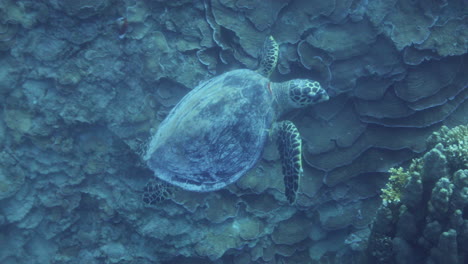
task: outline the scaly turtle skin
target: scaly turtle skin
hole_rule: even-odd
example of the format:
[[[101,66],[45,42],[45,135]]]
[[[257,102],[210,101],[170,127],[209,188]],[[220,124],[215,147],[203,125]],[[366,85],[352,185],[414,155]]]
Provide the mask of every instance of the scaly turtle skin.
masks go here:
[[[329,95],[320,87],[318,82],[302,79],[297,79],[281,83],[273,83],[267,78],[276,66],[279,47],[271,36],[265,42],[264,53],[259,71],[244,69],[230,71],[200,84],[190,92],[173,108],[151,140],[144,158],[149,166],[158,178],[187,190],[203,192],[218,190],[236,181],[254,166],[260,158],[270,131],[276,127],[278,131],[278,145],[282,160],[286,198],[291,204],[295,202],[302,171],[301,150],[301,138],[293,122],[285,121],[275,124],[276,120],[284,113],[294,108],[298,108],[327,100]]]
[[[279,123],[279,129],[277,142],[282,164],[285,188],[285,193],[287,200],[292,204],[295,200],[299,184],[299,181],[303,174],[302,163],[302,157],[301,153],[302,147],[302,141],[299,132],[295,126],[291,121],[284,121]]]

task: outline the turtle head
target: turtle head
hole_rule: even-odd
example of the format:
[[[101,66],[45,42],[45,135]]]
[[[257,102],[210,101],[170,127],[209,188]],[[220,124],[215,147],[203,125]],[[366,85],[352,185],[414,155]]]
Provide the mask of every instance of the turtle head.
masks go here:
[[[289,96],[290,106],[294,108],[301,108],[310,105],[325,101],[329,99],[329,97],[327,93],[321,86],[318,81],[313,81],[305,79],[297,79],[286,82],[287,86],[287,91]]]

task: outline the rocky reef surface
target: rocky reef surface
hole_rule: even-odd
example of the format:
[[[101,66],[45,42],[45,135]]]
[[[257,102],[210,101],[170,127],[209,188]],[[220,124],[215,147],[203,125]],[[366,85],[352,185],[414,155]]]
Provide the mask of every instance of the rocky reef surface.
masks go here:
[[[46,0],[1,0],[0,6],[0,187],[0,263],[361,263],[370,250],[372,256],[384,260],[394,258],[403,263],[410,250],[416,251],[411,260],[427,259],[435,263],[445,254],[457,255],[467,241],[454,241],[466,233],[466,207],[446,207],[447,202],[463,194],[466,171],[453,171],[450,166],[427,185],[411,181],[414,195],[391,205],[392,218],[380,230],[369,227],[382,201],[379,195],[387,180],[389,169],[428,152],[422,159],[431,158],[436,162],[450,164],[446,145],[426,145],[425,139],[444,125],[451,127],[468,123],[467,1],[345,0],[320,1],[316,0],[256,1],[251,0],[161,1],[103,0],[96,1]],[[229,188],[210,193],[195,193],[172,189],[150,208],[143,203],[142,191],[153,176],[140,159],[145,143],[177,101],[200,82],[232,69],[256,68],[264,39],[272,34],[280,44],[279,66],[271,79],[279,81],[300,77],[319,80],[332,96],[329,102],[288,114],[303,135],[305,170],[297,206],[289,206],[284,197],[279,157],[273,144],[268,145],[258,166]],[[412,238],[398,228],[409,219],[418,224],[423,217],[431,221]],[[384,241],[382,248],[368,249],[367,238],[378,239],[377,230]],[[413,212],[415,204],[428,201],[425,214]],[[386,258],[393,249],[401,249],[400,254]],[[377,224],[384,218],[379,208]],[[453,261],[465,261],[465,255]]]

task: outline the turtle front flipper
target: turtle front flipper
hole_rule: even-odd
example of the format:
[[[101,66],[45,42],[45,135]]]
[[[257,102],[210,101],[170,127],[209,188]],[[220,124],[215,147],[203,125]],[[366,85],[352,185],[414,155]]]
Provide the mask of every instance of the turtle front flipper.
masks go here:
[[[285,187],[285,194],[287,199],[290,204],[294,204],[296,200],[296,197],[300,180],[303,174],[302,161],[302,141],[299,132],[294,124],[289,121],[284,121],[279,123],[278,130],[278,147],[282,163],[282,167]]]
[[[279,46],[275,40],[272,36],[268,36],[270,37],[267,37],[264,43],[262,54],[262,58],[260,64],[260,66],[257,72],[265,77],[269,78],[269,77],[273,71],[276,66],[278,60]]]

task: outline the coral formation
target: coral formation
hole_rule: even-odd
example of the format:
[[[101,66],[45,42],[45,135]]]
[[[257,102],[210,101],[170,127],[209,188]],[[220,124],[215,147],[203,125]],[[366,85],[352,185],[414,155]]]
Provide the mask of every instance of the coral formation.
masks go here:
[[[428,142],[428,147],[431,148],[435,147],[438,143],[443,142],[444,147],[442,151],[449,161],[450,161],[448,165],[451,172],[457,169],[468,169],[468,126],[458,126],[450,129],[444,125],[440,130],[435,132],[429,137]]]
[[[0,51],[4,51],[7,50],[14,44],[15,40],[15,36],[18,29],[16,28],[19,27],[15,24],[5,23],[0,23]]]
[[[413,160],[407,172],[401,168],[390,170],[390,180],[382,194],[383,203],[377,214],[368,243],[368,252],[370,256],[370,263],[406,263],[410,262],[417,263],[466,263],[468,256],[466,250],[468,235],[466,231],[468,224],[467,208],[468,204],[468,157],[467,152],[468,126],[462,125],[450,129],[444,125],[438,132],[434,132],[428,139],[427,143],[430,150],[421,158]]]
[[[0,5],[0,213],[0,263],[76,263],[77,258],[86,263],[361,263],[371,221],[380,205],[379,190],[384,188],[388,170],[431,150],[406,171],[397,170],[386,199],[395,200],[379,209],[371,240],[376,258],[416,263],[421,257],[436,262],[443,256],[452,263],[466,261],[467,233],[466,184],[466,135],[466,127],[451,129],[443,128],[425,144],[426,137],[444,125],[451,127],[468,123],[467,24],[466,1],[348,0],[321,1],[317,0],[254,1],[250,0],[165,1],[133,0],[65,1],[1,0]],[[259,164],[235,184],[215,193],[173,192],[170,199],[145,207],[141,194],[152,175],[142,164],[138,154],[168,112],[186,93],[200,82],[232,69],[257,67],[264,38],[272,34],[280,45],[279,68],[271,76],[276,81],[298,78],[316,79],[333,95],[326,104],[291,113],[287,118],[295,122],[303,138],[304,175],[295,208],[285,204],[279,157],[274,145],[268,145]],[[116,22],[127,18],[128,26],[123,38]],[[396,175],[409,175],[406,184]]]
[[[409,178],[409,172],[404,171],[400,166],[399,168],[391,168],[389,172],[390,172],[389,182],[386,185],[384,189],[382,189],[382,193],[381,198],[385,206],[389,203],[398,203],[401,201],[402,191],[403,187],[406,185]]]

